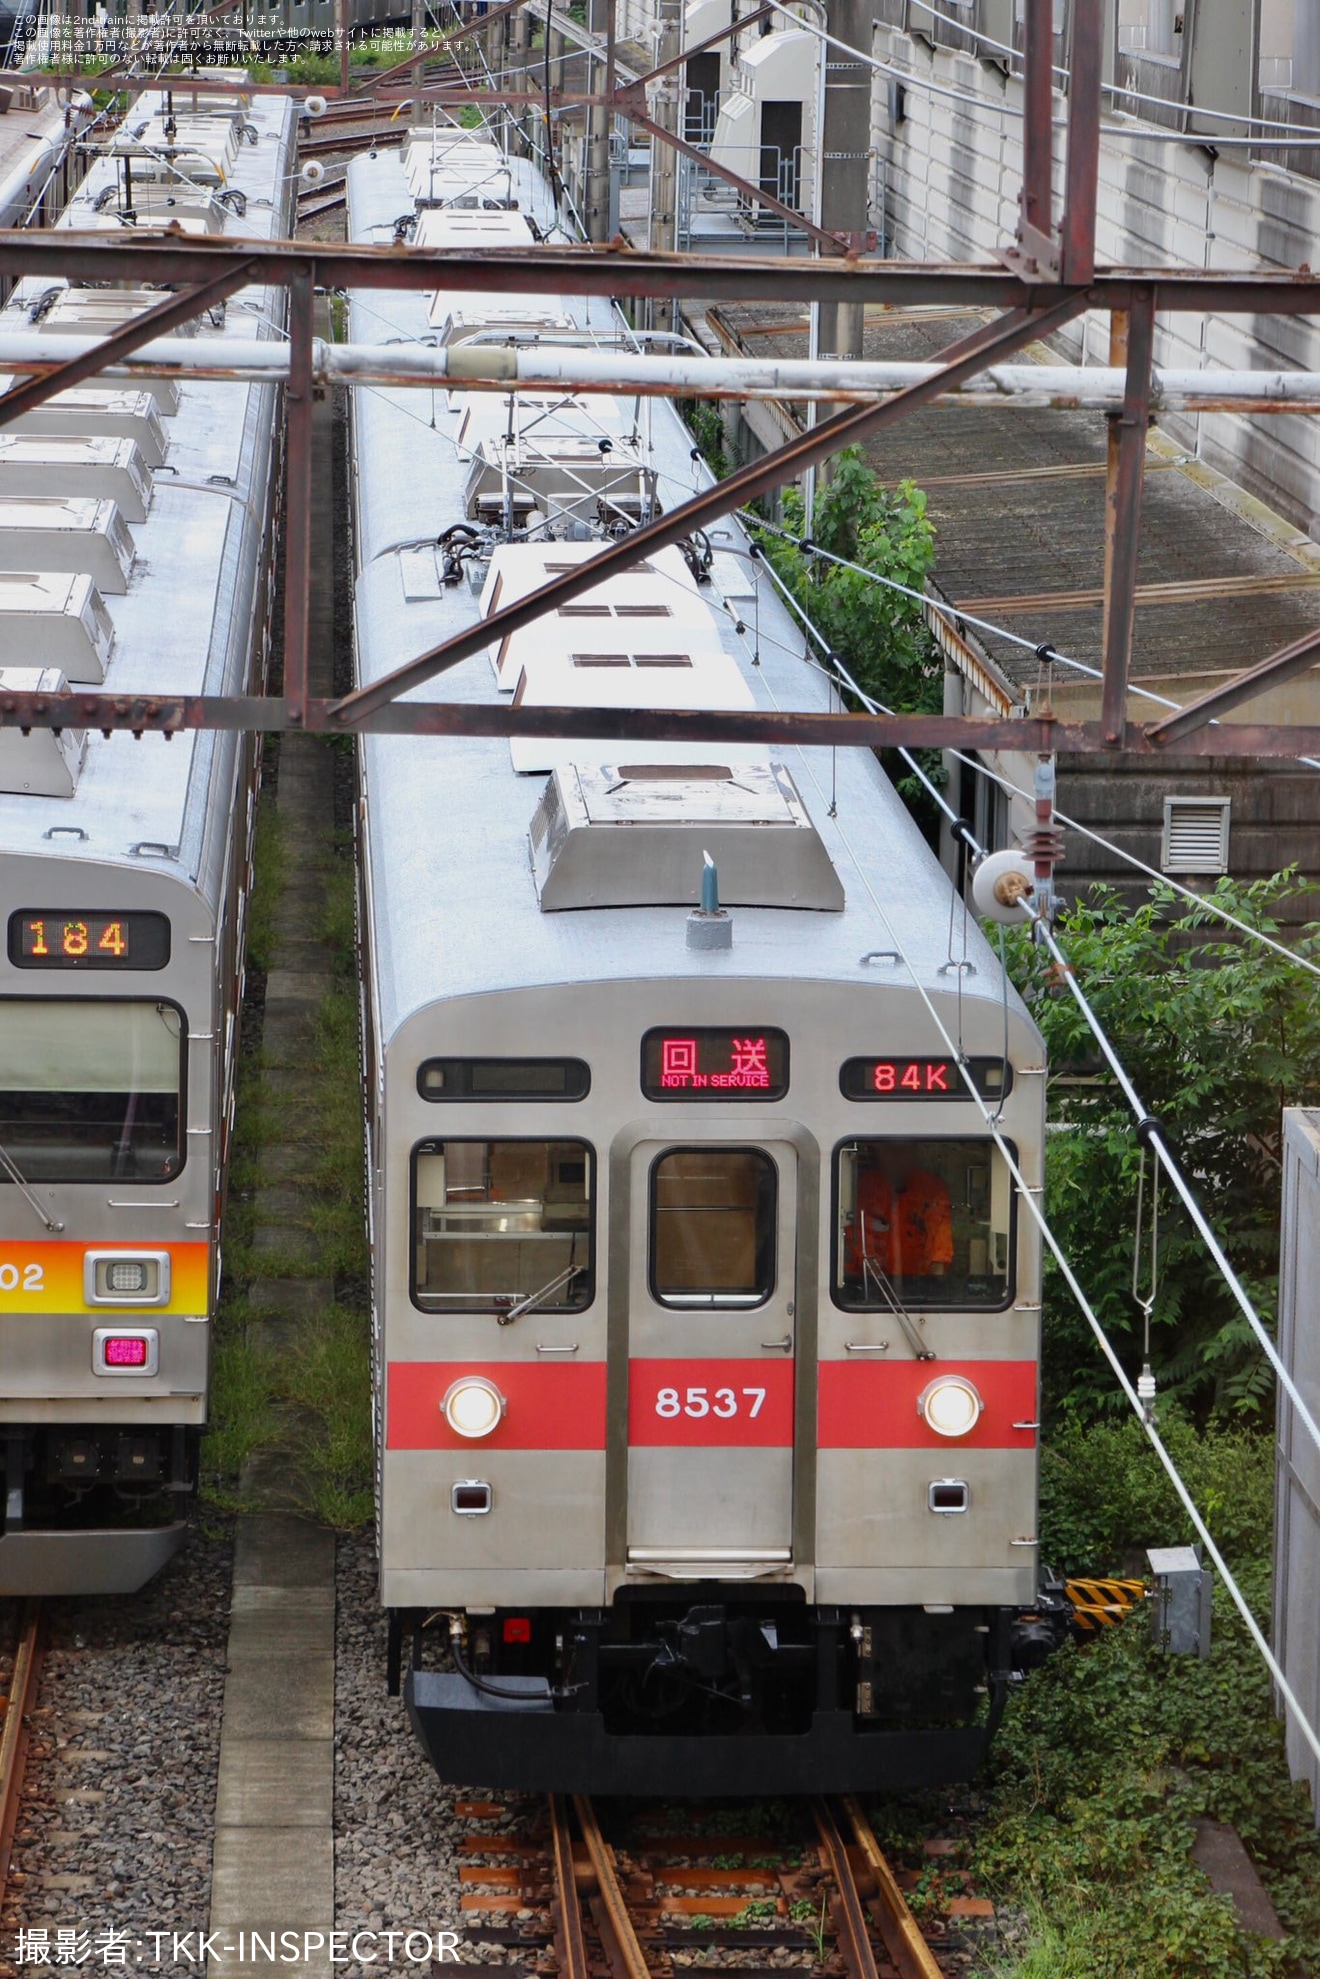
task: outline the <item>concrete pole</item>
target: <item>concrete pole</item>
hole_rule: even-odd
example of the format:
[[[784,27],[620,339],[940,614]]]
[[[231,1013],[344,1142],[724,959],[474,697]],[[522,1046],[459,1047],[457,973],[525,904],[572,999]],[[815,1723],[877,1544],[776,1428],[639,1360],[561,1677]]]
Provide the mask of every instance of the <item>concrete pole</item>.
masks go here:
[[[588,111],[587,167],[584,204],[584,214],[588,241],[604,244],[610,237],[610,175],[609,142],[611,114],[603,105],[592,105]],[[614,86],[614,59],[616,0],[590,0],[588,23],[592,33],[605,41],[606,49],[604,62],[594,56],[587,67],[593,93],[612,94]]]
[[[827,51],[824,139],[816,165],[821,174],[820,224],[831,231],[861,234],[867,227],[871,144],[871,73],[867,67],[831,44]],[[857,303],[821,303],[820,308],[820,353],[858,358],[863,356],[864,309]],[[849,46],[866,52],[870,45],[872,10],[869,0],[828,0],[828,24],[830,33]]]
[[[678,152],[654,136],[651,142],[650,179],[650,245],[654,251],[673,253],[677,245]],[[657,44],[655,60],[657,67],[673,60],[681,53],[684,15],[683,0],[656,0]],[[678,136],[683,89],[682,71],[672,70],[652,89],[650,115],[664,129]],[[651,327],[671,333],[677,326],[677,310],[672,298],[656,299],[651,303]]]

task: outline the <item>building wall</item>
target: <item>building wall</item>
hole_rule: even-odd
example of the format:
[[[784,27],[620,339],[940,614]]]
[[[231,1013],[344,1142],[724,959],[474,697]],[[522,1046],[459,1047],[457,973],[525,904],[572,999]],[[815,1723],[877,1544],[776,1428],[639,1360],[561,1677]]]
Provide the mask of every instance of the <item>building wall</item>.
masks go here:
[[[1296,1419],[1294,1406],[1280,1390],[1277,1419],[1273,1644],[1289,1685],[1312,1726],[1320,1726],[1320,1555],[1320,1453]],[[1284,1110],[1284,1165],[1278,1339],[1282,1358],[1312,1414],[1320,1415],[1320,1309],[1316,1288],[1320,1281],[1320,1112],[1291,1107]],[[1320,1765],[1288,1716],[1287,1755],[1293,1778],[1309,1780],[1320,1826]]]
[[[877,73],[873,101],[873,140],[884,176],[886,220],[895,255],[919,261],[985,261],[1014,236],[1022,165],[1021,87],[995,67],[969,54],[930,46],[894,27],[879,26],[874,36],[874,56],[913,77],[902,84]],[[1268,165],[1246,162],[1244,154],[1175,142],[1152,126],[1130,122],[1131,135],[1105,135],[1101,147],[1096,259],[1102,263],[1248,269],[1296,268],[1313,260],[1320,231],[1320,185]],[[1217,414],[1161,418],[1161,425],[1178,443],[1261,498],[1320,541],[1320,422],[1306,415],[1263,417]],[[1279,367],[1320,370],[1320,327],[1315,318],[1182,316],[1157,320],[1156,366],[1255,369]],[[1059,338],[1057,347],[1074,361],[1107,362],[1108,316],[1094,312]],[[923,81],[972,101],[933,95]],[[1056,159],[1056,200],[1061,199],[1061,160]]]

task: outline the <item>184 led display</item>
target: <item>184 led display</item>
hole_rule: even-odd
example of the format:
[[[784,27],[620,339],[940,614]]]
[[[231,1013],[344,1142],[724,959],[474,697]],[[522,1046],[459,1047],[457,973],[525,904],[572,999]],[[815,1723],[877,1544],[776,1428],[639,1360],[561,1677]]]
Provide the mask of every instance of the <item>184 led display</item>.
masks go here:
[[[170,923],[167,915],[149,911],[96,911],[34,908],[10,915],[8,927],[8,957],[13,966],[28,969],[89,969],[156,970],[165,967],[170,957]]]

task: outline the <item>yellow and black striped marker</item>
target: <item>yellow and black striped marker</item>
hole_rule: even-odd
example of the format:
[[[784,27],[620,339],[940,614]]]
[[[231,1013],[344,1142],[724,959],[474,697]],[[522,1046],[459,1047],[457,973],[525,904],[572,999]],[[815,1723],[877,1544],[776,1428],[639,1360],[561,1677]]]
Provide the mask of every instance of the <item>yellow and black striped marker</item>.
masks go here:
[[[1065,1583],[1065,1592],[1073,1607],[1073,1625],[1083,1633],[1096,1633],[1099,1629],[1117,1626],[1147,1595],[1146,1583],[1136,1579],[1068,1579]]]

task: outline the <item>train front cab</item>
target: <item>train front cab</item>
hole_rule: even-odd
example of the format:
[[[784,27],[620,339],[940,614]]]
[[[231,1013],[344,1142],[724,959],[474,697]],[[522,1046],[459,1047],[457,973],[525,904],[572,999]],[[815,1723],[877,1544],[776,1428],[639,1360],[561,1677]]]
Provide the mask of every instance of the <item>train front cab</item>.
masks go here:
[[[232,913],[218,971],[213,913],[196,890],[164,875],[87,862],[15,857],[6,860],[0,978],[0,1435],[6,1496],[0,1547],[0,1595],[130,1592],[150,1578],[181,1544],[187,1529],[177,1510],[195,1483],[198,1438],[205,1420],[222,1146],[227,1130],[221,1048],[236,1019],[237,937]]]
[[[648,986],[623,996],[580,987],[574,1048],[537,1064],[592,1066],[589,1091],[547,1099],[479,1101],[461,1084],[533,1076],[530,1061],[446,1058],[449,1104],[427,1105],[425,1064],[410,1099],[400,1070],[389,1146],[408,1151],[410,1197],[385,1216],[387,1257],[408,1257],[409,1299],[389,1296],[383,1335],[381,1554],[396,1676],[405,1638],[415,1631],[405,1696],[416,1728],[443,1778],[496,1785],[626,1792],[897,1788],[969,1777],[983,1755],[1011,1675],[1034,1645],[1035,1547],[1038,1248],[1014,1209],[1008,1172],[971,1101],[871,1107],[846,1093],[839,1039],[866,1048],[867,1028],[840,988],[775,985],[794,1067],[765,1105],[660,1103],[636,1084]],[[883,1189],[936,1191],[946,1219],[902,1272],[876,1252],[883,1281],[859,1263],[859,1219],[869,1215],[871,1248]],[[1003,1098],[1005,1128],[1038,1181],[1042,1079],[1027,1072]],[[502,1011],[498,1031],[552,1039],[566,1028],[561,1010]],[[731,1050],[749,1027],[689,1026],[693,1050]],[[1017,1066],[1039,1065],[1029,1027],[1014,1025]],[[430,1668],[449,1631],[461,1670]],[[910,1007],[890,1035],[920,1034]],[[702,989],[707,1016],[729,1002]],[[610,1066],[630,1068],[630,1101]],[[450,1011],[447,1038],[469,1028]]]

